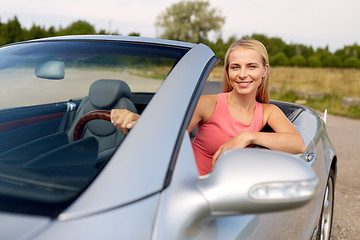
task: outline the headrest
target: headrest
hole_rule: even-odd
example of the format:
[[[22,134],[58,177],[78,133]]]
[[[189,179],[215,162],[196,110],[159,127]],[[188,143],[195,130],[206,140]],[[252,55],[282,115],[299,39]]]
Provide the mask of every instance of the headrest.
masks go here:
[[[120,98],[124,97],[131,98],[131,91],[127,83],[121,80],[101,79],[94,82],[91,86],[89,92],[89,97],[90,101],[95,107],[103,109],[108,109],[117,103]]]

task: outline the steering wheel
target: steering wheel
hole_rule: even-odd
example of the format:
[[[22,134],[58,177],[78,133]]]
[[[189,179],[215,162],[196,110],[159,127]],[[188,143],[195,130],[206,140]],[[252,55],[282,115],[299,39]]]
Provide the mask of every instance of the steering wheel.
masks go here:
[[[81,139],[82,137],[82,133],[86,123],[92,120],[96,119],[100,119],[105,120],[110,122],[111,121],[110,116],[110,111],[96,110],[87,113],[80,118],[75,127],[74,132],[73,141],[76,141]]]

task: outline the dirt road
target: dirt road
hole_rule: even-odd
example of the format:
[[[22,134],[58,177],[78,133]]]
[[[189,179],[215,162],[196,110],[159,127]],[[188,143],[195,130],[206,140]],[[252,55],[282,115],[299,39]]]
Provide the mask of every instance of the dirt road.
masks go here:
[[[338,171],[335,192],[335,203],[333,224],[332,231],[332,240],[356,240],[360,239],[360,120],[355,120],[329,115],[327,121],[327,130],[337,152],[338,160]]]

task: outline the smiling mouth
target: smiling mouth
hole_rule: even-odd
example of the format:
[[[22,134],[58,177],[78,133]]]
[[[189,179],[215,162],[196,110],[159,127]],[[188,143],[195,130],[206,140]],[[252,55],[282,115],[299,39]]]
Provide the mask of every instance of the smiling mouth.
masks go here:
[[[253,81],[242,81],[240,82],[236,81],[237,84],[241,86],[246,86],[250,85]]]

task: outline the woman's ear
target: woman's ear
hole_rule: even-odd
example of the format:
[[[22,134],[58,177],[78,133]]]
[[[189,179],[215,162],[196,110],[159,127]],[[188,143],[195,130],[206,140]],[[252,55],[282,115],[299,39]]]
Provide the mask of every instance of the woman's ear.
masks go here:
[[[269,68],[269,64],[266,64],[264,73],[262,77],[265,77],[268,73]]]

